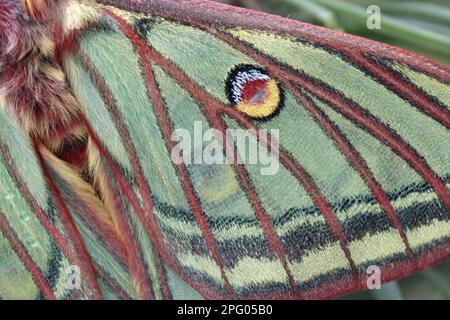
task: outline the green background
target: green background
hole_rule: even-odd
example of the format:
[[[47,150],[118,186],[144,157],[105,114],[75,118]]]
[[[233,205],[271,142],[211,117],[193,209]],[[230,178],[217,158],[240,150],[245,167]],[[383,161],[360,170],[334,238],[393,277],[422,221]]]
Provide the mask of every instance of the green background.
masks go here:
[[[450,67],[450,0],[413,1],[403,0],[385,0],[381,1],[353,0],[221,0],[221,2],[267,12],[323,26],[387,43],[419,53],[444,64]],[[350,294],[339,299],[450,299],[450,260],[424,272],[419,272],[407,278],[384,285],[381,289]],[[369,30],[366,25],[368,15],[367,10],[368,5],[379,5],[381,12],[381,29]]]

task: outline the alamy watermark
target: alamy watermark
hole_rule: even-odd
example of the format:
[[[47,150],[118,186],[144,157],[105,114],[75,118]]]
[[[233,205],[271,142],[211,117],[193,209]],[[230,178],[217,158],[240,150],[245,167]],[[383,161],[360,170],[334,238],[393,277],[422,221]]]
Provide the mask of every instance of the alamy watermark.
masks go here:
[[[377,5],[372,5],[368,6],[367,11],[368,17],[366,23],[368,29],[371,30],[377,30],[381,29],[381,10],[379,6]]]
[[[279,129],[273,129],[268,130],[264,129],[253,130],[235,129],[228,128],[225,133],[219,130],[210,128],[204,128],[202,121],[195,121],[193,132],[186,129],[179,128],[174,131],[171,137],[172,141],[177,143],[171,153],[171,159],[174,164],[178,165],[183,163],[186,165],[196,164],[197,165],[226,165],[235,163],[246,165],[259,165],[261,175],[274,175],[278,173],[279,167],[279,161],[278,157],[279,151],[278,145],[279,137]],[[257,142],[256,137],[258,137],[260,142]]]

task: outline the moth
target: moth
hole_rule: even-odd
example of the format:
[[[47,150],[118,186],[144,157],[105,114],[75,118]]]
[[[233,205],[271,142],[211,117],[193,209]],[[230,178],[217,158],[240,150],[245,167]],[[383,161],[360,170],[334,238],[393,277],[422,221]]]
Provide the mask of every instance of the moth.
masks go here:
[[[429,267],[450,257],[450,69],[421,56],[394,47],[279,17],[201,0],[184,1],[62,0],[0,0],[0,299],[324,299],[367,288],[368,270],[379,270],[380,281],[384,283]],[[215,129],[207,141],[216,141],[215,151],[227,161],[199,162],[173,161],[184,157],[173,134],[180,129],[191,133],[199,122],[206,129]],[[245,146],[263,148],[280,166],[270,174],[262,174],[263,164],[243,161],[251,149]],[[245,131],[245,143],[234,143],[228,134],[218,138],[230,128]],[[191,153],[205,152],[205,139],[194,139]]]

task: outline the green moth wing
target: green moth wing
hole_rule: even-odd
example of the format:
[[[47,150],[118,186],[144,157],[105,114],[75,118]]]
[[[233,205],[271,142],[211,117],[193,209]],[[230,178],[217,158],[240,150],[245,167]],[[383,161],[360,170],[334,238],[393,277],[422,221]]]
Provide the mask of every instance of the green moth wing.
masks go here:
[[[135,299],[142,298],[142,293],[133,281],[127,252],[120,239],[117,239],[111,227],[97,216],[102,212],[101,205],[87,200],[92,192],[91,188],[72,175],[73,169],[56,157],[44,146],[35,141],[30,141],[20,130],[10,115],[1,110],[0,115],[2,123],[0,144],[1,158],[1,188],[2,196],[0,210],[1,251],[0,260],[1,269],[0,294],[1,299]],[[146,245],[146,256],[152,256],[151,244]]]
[[[66,38],[56,44],[55,56],[82,114],[77,125],[83,128],[82,140],[86,145],[87,173],[69,165],[43,142],[23,135],[14,121],[1,114],[8,126],[0,128],[2,184],[21,201],[0,200],[0,243],[12,262],[0,264],[19,268],[26,296],[42,295],[46,298],[68,297],[53,288],[46,274],[51,237],[37,240],[45,255],[39,256],[23,239],[25,225],[8,205],[27,205],[26,185],[44,210],[54,202],[59,216],[74,220],[76,235],[62,233],[67,241],[81,240],[73,245],[72,252],[86,251],[84,271],[93,279],[82,291],[85,298],[178,299],[189,298],[314,299],[329,298],[365,288],[373,266],[379,268],[382,283],[400,278],[450,258],[450,105],[449,94],[450,70],[425,58],[397,48],[278,17],[203,1],[137,1],[103,0],[96,3],[73,1],[78,17],[65,20]],[[0,273],[0,297],[17,295],[6,275]],[[192,149],[178,153],[182,134]],[[228,132],[241,132],[243,141],[237,142]],[[42,222],[34,220],[30,230],[42,229]],[[30,167],[37,181],[22,173]],[[15,174],[7,167],[12,164],[18,168]],[[247,161],[257,154],[257,162]]]

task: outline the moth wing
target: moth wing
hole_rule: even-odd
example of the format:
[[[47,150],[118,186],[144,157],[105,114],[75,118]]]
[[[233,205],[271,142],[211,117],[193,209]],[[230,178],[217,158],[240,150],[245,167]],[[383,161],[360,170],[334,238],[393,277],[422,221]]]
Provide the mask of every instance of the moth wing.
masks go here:
[[[327,298],[366,287],[368,265],[379,265],[384,282],[404,276],[448,258],[450,228],[449,161],[450,147],[448,86],[449,69],[417,55],[377,43],[280,18],[204,2],[195,4],[169,1],[144,5],[126,4],[120,1],[101,1],[116,7],[100,7],[103,27],[86,30],[79,40],[79,50],[65,58],[65,71],[77,98],[86,111],[91,142],[109,168],[136,216],[135,225],[145,230],[165,264],[166,278],[161,283],[176,298],[187,292],[210,298],[234,297],[239,298]],[[209,164],[177,160],[175,138],[187,132],[193,135],[189,158],[206,157],[215,146],[229,151],[225,157],[233,163]],[[246,144],[231,145],[232,139],[215,140],[214,135],[227,129],[247,129],[251,133]],[[249,145],[269,152],[253,164],[236,161],[251,157]],[[261,112],[252,113],[245,102],[253,102],[251,93],[262,91],[266,94],[255,105]],[[202,130],[216,129],[206,142],[193,134]],[[240,97],[237,84],[244,86]],[[186,284],[194,289],[186,292]]]

